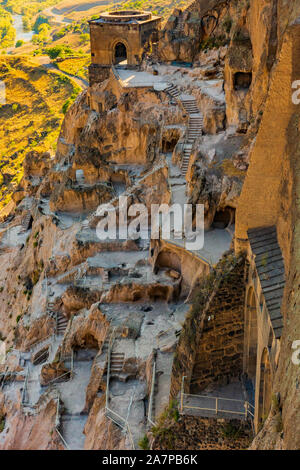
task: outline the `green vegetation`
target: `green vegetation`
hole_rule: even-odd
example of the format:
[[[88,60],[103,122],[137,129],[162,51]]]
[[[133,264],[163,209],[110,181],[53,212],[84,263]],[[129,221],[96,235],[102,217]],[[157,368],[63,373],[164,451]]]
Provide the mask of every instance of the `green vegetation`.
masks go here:
[[[205,40],[201,43],[201,50],[209,50],[215,48],[219,48],[228,44],[229,44],[230,41],[231,40],[224,35],[222,35],[218,37],[211,37]]]
[[[113,5],[113,8],[110,4],[110,9],[120,9],[118,8],[127,9],[136,9],[147,10],[151,11],[155,14],[162,16],[167,17],[171,14],[174,8],[184,8],[187,6],[187,2],[183,0],[166,0],[162,1],[154,0],[140,0],[136,1],[132,0],[128,0],[130,1],[120,2]]]
[[[90,64],[90,56],[91,55],[88,54],[77,57],[68,58],[62,61],[58,61],[56,62],[56,66],[62,71],[75,76],[82,78],[86,80],[88,79],[88,67]]]
[[[150,448],[149,440],[147,435],[146,435],[141,439],[140,439],[138,443],[139,447],[143,450],[149,450]]]
[[[64,58],[70,56],[71,56],[75,53],[74,52],[69,46],[65,45],[57,45],[57,46],[46,48],[44,52],[53,60],[59,58]]]
[[[15,47],[17,48],[22,46],[23,44],[24,46],[24,41],[22,40],[18,40],[16,43]]]
[[[16,36],[16,32],[13,26],[13,20],[11,14],[9,13],[4,9],[0,6],[0,47],[3,48],[14,46]]]
[[[43,15],[39,15],[35,21],[35,22],[32,29],[38,34],[40,29],[40,26],[45,24],[49,25],[49,21],[48,18]]]
[[[237,426],[230,422],[227,422],[221,429],[222,435],[227,438],[233,439],[237,439],[241,437],[242,433],[241,427],[237,427]]]
[[[178,422],[179,418],[178,404],[175,400],[171,400],[169,404],[161,415],[158,419],[157,426],[153,427],[152,430],[153,436],[159,440],[159,441],[163,441],[167,448],[171,450],[175,448],[174,447],[176,437],[172,429],[173,425]]]
[[[48,23],[42,23],[42,24],[38,26],[38,33],[34,35],[32,39],[32,43],[36,45],[46,45],[48,42],[50,38],[50,27]]]
[[[63,118],[62,107],[70,97],[74,100],[81,89],[71,80],[57,73],[48,71],[26,58],[7,56],[0,59],[0,80],[4,80],[6,87],[6,104],[0,107],[0,209],[10,201],[11,195],[23,176],[23,169],[22,164],[26,154],[33,150],[40,152],[55,151],[61,123]]]
[[[5,10],[14,14],[18,14],[23,15],[23,21],[25,29],[29,30],[33,27],[36,15],[37,15],[45,9],[52,6],[58,4],[61,0],[8,0],[1,0],[0,4]]]
[[[1,417],[0,420],[0,433],[2,433],[5,427],[5,417]]]

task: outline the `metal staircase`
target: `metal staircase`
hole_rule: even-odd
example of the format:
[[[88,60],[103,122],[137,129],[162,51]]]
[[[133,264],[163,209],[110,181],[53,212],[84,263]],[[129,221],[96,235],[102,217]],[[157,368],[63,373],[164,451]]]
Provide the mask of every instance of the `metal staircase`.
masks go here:
[[[65,332],[69,322],[68,318],[63,315],[63,314],[59,312],[57,315],[56,331],[57,335],[63,335]]]

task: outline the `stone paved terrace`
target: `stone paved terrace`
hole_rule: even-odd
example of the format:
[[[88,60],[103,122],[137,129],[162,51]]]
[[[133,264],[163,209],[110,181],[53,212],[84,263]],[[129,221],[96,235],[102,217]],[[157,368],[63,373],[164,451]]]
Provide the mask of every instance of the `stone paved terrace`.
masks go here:
[[[147,72],[141,71],[132,70],[120,67],[115,70],[118,77],[119,75],[119,80],[123,88],[140,87],[152,87],[158,90],[163,90],[167,87],[167,83],[164,77],[160,76],[157,76]]]
[[[167,242],[186,249],[190,252],[192,252],[197,256],[203,260],[211,265],[215,265],[222,257],[225,252],[229,250],[232,242],[232,234],[229,230],[223,229],[215,229],[205,232],[204,237],[204,244],[203,248],[199,250],[195,250],[187,249],[186,244],[186,240],[179,240],[173,239],[167,240]]]

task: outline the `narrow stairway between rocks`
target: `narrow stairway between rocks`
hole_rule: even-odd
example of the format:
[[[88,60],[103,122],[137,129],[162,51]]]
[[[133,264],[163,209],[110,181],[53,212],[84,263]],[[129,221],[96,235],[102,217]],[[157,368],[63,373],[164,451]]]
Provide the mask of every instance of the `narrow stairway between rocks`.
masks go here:
[[[182,94],[176,85],[169,83],[164,91],[181,103],[182,106],[186,112],[189,116],[189,121],[184,144],[183,147],[183,156],[181,164],[181,171],[183,176],[186,176],[189,166],[190,162],[190,158],[194,144],[197,139],[202,136],[203,130],[203,116],[199,109],[195,98],[191,95],[186,95]]]

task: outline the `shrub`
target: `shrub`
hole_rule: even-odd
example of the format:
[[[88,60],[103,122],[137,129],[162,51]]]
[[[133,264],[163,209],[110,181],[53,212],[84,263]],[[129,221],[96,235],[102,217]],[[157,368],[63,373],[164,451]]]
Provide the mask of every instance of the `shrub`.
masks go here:
[[[22,40],[18,40],[16,43],[15,47],[17,48],[20,47],[24,44],[26,43]]]
[[[88,44],[90,40],[90,35],[87,33],[83,33],[82,35],[81,33],[80,40],[82,44]]]
[[[140,439],[138,443],[139,447],[143,450],[149,450],[150,446],[149,445],[149,440],[147,435],[146,435],[141,439]]]
[[[53,47],[47,48],[45,49],[45,53],[53,60],[59,57],[62,58],[64,58],[68,56],[72,56],[74,53],[72,49],[68,46],[64,45],[58,45]]]
[[[223,427],[221,431],[223,436],[227,438],[237,439],[238,438],[241,436],[241,429],[234,425],[230,422],[227,422]]]
[[[43,15],[39,15],[36,20],[34,24],[33,29],[36,33],[39,33],[40,27],[43,24],[49,24],[49,21],[47,17]]]
[[[1,417],[3,418],[0,418],[0,433],[2,433],[5,427],[5,417]]]

